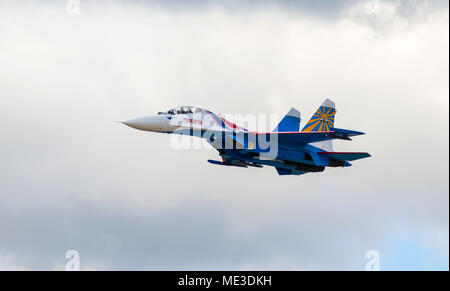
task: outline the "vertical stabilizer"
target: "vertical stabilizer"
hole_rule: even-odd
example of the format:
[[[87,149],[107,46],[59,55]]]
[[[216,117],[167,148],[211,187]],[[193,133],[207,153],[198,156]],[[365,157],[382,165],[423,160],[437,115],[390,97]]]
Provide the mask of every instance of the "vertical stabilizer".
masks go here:
[[[317,110],[302,130],[304,132],[330,131],[334,127],[335,113],[336,115],[335,103],[329,99],[325,99],[325,100],[322,104]]]
[[[301,119],[300,116],[300,112],[294,108],[291,108],[290,110],[284,117],[273,131],[276,132],[298,132],[300,128],[300,123]]]
[[[302,132],[313,132],[330,131],[333,129],[334,125],[336,110],[335,103],[331,100],[327,98],[317,110],[302,130]],[[333,151],[332,140],[331,140],[321,142],[311,143],[311,145],[318,147],[325,151]]]

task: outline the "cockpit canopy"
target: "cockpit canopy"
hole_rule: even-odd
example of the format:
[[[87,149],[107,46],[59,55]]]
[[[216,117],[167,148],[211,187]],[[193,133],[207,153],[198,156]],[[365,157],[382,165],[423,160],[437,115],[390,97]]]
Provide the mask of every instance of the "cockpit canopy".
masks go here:
[[[192,106],[180,106],[169,110],[165,112],[158,112],[158,114],[167,115],[187,114],[197,113],[201,113],[203,110],[203,109]]]

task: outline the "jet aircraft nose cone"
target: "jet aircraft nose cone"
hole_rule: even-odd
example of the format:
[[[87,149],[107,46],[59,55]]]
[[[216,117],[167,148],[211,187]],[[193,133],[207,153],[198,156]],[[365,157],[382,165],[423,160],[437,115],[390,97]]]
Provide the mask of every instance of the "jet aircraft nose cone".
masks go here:
[[[122,123],[130,127],[135,128],[141,124],[142,122],[141,118],[135,118],[121,122]]]
[[[122,122],[122,123],[128,126],[139,130],[150,131],[160,132],[163,131],[168,130],[169,123],[167,118],[164,118],[160,116],[146,116],[144,117],[135,118],[128,120]]]
[[[148,117],[138,117],[140,118],[135,118],[124,121],[122,123],[128,126],[136,129],[145,130],[151,129],[155,124],[155,120],[152,119],[154,118]]]

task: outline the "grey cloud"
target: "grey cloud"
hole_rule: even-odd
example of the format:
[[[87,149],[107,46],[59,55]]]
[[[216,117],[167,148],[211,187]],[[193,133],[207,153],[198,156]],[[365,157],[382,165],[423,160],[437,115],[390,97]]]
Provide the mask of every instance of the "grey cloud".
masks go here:
[[[343,16],[350,7],[360,3],[365,4],[369,2],[387,2],[385,1],[373,1],[347,0],[335,1],[331,0],[319,1],[297,0],[268,0],[254,1],[246,0],[242,1],[234,0],[197,0],[189,1],[171,0],[167,1],[153,0],[136,0],[131,2],[148,5],[151,7],[161,7],[172,10],[199,9],[208,9],[218,7],[231,11],[236,11],[241,10],[246,11],[276,7],[291,12],[320,17],[324,19],[335,20]],[[424,1],[420,0],[397,0],[395,1],[387,1],[395,4],[398,8],[397,10],[400,15],[407,16],[413,15],[424,6]],[[444,9],[448,6],[448,2],[444,0],[435,0],[431,1],[426,1],[426,7],[429,9]],[[107,3],[122,3],[118,0],[116,1],[104,1]]]

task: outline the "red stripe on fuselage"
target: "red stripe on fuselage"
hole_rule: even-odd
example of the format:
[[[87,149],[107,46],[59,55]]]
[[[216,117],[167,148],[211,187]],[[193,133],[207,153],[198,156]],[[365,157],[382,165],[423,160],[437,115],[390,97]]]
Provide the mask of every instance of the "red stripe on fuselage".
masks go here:
[[[365,152],[318,152],[318,154],[365,154]]]
[[[263,134],[309,134],[326,133],[332,133],[335,131],[314,131],[316,132],[310,131],[312,132],[249,132],[249,133],[258,135]]]
[[[183,119],[186,123],[187,122],[191,124],[198,124],[202,125],[202,120],[196,120],[189,118],[185,118]]]
[[[230,128],[234,129],[234,130],[238,129],[239,130],[244,130],[243,128],[229,121],[222,117],[220,117],[223,122]]]

